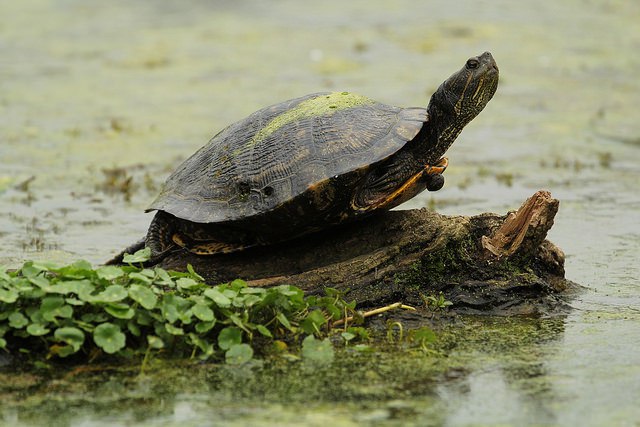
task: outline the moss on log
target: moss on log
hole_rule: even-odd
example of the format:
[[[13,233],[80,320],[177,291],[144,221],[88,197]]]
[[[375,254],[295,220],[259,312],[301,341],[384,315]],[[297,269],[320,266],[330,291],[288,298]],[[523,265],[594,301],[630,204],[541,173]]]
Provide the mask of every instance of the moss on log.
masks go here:
[[[442,292],[456,312],[476,312],[506,314],[527,314],[553,311],[563,306],[567,294],[578,286],[564,278],[564,253],[545,238],[560,204],[546,191],[538,191],[516,211],[503,215],[487,213],[471,217],[442,215],[425,209],[384,212],[362,221],[277,245],[217,256],[198,256],[182,250],[174,252],[162,260],[159,266],[167,269],[184,270],[189,263],[212,285],[238,278],[246,279],[251,286],[272,286],[291,283],[310,293],[320,293],[326,286],[342,290],[348,298],[356,300],[360,307],[377,306],[393,302],[420,303],[422,297]]]

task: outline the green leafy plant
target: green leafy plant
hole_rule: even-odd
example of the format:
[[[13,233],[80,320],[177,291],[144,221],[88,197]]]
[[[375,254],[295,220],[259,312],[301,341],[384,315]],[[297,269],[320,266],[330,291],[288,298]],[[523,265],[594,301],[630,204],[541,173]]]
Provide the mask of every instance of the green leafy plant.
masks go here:
[[[445,298],[445,297],[441,291],[436,295],[420,295],[426,307],[434,311],[439,310],[443,310],[452,305],[453,303]]]
[[[409,341],[414,344],[420,347],[425,353],[430,352],[429,345],[430,344],[436,341],[436,335],[434,331],[430,328],[425,326],[419,328],[413,329],[409,331]]]
[[[262,354],[280,354],[289,358],[324,364],[333,362],[337,344],[356,351],[370,351],[370,331],[360,324],[368,317],[399,309],[416,310],[399,302],[365,312],[357,312],[355,302],[348,302],[338,290],[327,288],[322,296],[304,296],[302,290],[294,286],[282,286],[270,288],[249,287],[244,281],[238,280],[211,287],[189,266],[185,273],[143,267],[143,263],[149,259],[149,250],[143,250],[124,257],[125,266],[103,266],[95,268],[85,261],[79,261],[65,266],[29,261],[18,270],[10,271],[0,267],[0,350],[23,354],[38,364],[44,358],[73,358],[81,361],[105,356],[128,357],[142,357],[142,369],[150,357],[158,355],[219,360],[231,364],[243,364]],[[411,343],[425,349],[436,337],[428,328],[405,332],[401,322],[392,322],[387,331],[388,342]],[[449,304],[441,295],[424,298],[428,308],[443,309]]]
[[[327,349],[332,322],[354,313],[355,303],[347,303],[336,290],[328,289],[326,295],[305,297],[302,290],[293,286],[282,286],[271,288],[248,287],[241,279],[211,287],[190,267],[186,273],[172,272],[157,268],[146,268],[140,265],[150,257],[147,250],[124,256],[125,266],[103,266],[95,268],[83,260],[64,266],[28,261],[16,272],[0,268],[0,349],[22,352],[36,357],[97,357],[101,354],[127,356],[158,354],[223,359],[230,363],[243,363],[253,358],[255,353],[264,348],[261,343],[271,341],[284,352],[288,349],[287,343],[298,343],[304,337],[302,358],[318,358],[329,361],[333,353]],[[369,337],[360,331],[343,337],[348,342]]]

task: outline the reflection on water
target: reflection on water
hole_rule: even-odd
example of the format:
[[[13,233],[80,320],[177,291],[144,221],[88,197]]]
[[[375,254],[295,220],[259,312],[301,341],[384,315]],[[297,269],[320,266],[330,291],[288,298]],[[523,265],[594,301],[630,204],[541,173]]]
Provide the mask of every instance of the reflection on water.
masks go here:
[[[589,288],[573,302],[574,310],[566,319],[543,320],[528,329],[498,320],[463,319],[478,335],[459,325],[447,333],[446,362],[408,355],[349,357],[317,376],[292,366],[258,367],[226,383],[219,368],[201,367],[197,375],[173,372],[169,388],[161,381],[116,372],[73,376],[74,381],[44,380],[34,374],[21,374],[4,381],[2,415],[6,424],[44,422],[53,416],[63,424],[209,423],[319,424],[381,423],[391,425],[545,424],[550,425],[631,425],[640,422],[640,313],[640,222],[640,126],[636,116],[639,93],[640,4],[622,1],[508,2],[442,1],[327,1],[313,5],[294,1],[97,2],[32,0],[0,3],[0,42],[0,229],[0,263],[16,264],[25,258],[104,260],[143,234],[150,218],[141,213],[171,169],[226,125],[268,104],[320,90],[351,90],[396,105],[425,105],[431,92],[468,57],[490,49],[501,68],[501,83],[495,98],[452,147],[445,189],[412,199],[405,207],[431,206],[448,215],[514,209],[537,189],[547,188],[562,202],[550,238],[567,253],[567,276]]]

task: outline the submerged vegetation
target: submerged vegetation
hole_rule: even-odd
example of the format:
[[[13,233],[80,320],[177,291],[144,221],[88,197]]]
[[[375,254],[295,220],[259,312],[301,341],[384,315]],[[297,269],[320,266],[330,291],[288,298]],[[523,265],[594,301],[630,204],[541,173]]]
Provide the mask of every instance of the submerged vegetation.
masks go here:
[[[263,355],[276,353],[298,358],[298,346],[301,345],[301,356],[310,360],[332,361],[334,344],[365,350],[369,335],[366,329],[355,325],[368,314],[355,311],[355,302],[347,302],[339,292],[328,288],[323,296],[305,296],[302,290],[290,284],[271,288],[248,287],[242,279],[211,287],[191,267],[187,273],[142,267],[142,263],[149,258],[148,249],[125,257],[127,265],[92,267],[86,260],[63,266],[30,261],[14,272],[0,269],[0,349],[13,353],[20,352],[26,359],[72,358],[80,361],[94,360],[111,354],[120,357],[142,357],[145,362],[151,355],[226,360],[227,363],[243,363],[252,359],[256,353]],[[411,334],[423,348],[427,334]],[[407,308],[399,304],[389,306]]]

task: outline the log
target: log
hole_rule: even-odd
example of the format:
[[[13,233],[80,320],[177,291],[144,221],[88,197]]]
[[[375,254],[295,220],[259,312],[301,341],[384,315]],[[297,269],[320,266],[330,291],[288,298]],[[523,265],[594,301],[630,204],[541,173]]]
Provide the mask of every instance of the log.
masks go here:
[[[396,302],[423,305],[424,297],[441,293],[451,302],[454,311],[460,313],[524,314],[557,312],[566,308],[567,298],[578,286],[564,278],[564,253],[546,238],[560,203],[546,191],[537,191],[517,211],[502,215],[487,213],[471,217],[442,215],[427,209],[388,211],[354,223],[268,247],[260,247],[234,253],[209,256],[200,256],[181,250],[171,253],[158,264],[165,269],[184,271],[188,263],[212,285],[240,278],[246,280],[250,286],[296,285],[309,294],[321,294],[326,286],[342,291],[347,299],[357,301],[359,307],[373,307]]]

